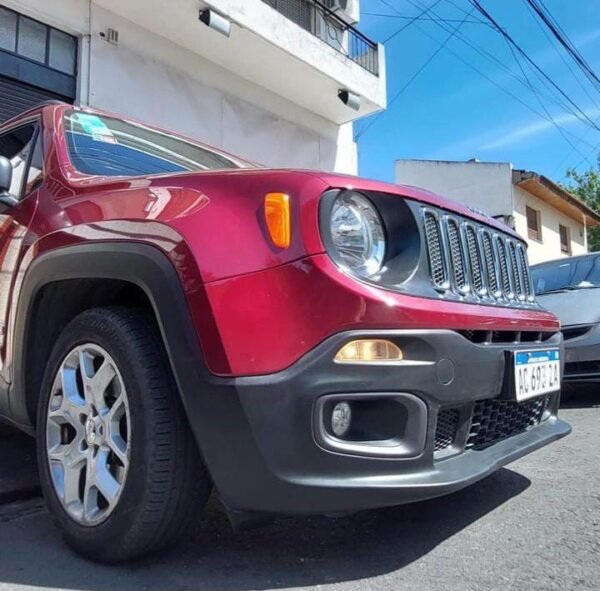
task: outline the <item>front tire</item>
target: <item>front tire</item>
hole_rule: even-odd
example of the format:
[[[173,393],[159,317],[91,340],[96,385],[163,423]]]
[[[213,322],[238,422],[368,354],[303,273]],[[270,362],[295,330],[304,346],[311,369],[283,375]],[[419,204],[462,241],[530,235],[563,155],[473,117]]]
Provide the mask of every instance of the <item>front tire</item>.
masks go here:
[[[184,413],[159,334],[152,322],[139,311],[119,307],[91,309],[79,315],[66,327],[54,346],[47,366],[38,408],[37,448],[42,488],[49,508],[67,543],[79,554],[99,562],[125,561],[167,546],[183,535],[194,514],[204,506],[210,493],[210,479],[200,459]]]

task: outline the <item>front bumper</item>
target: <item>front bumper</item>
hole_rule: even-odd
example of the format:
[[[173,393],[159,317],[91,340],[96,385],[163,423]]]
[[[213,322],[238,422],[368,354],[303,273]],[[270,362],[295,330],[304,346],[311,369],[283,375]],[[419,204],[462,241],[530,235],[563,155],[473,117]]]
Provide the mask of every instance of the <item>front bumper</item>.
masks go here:
[[[565,362],[564,383],[591,383],[600,382],[600,324],[597,324],[583,335],[571,339],[565,340]]]
[[[541,344],[476,344],[452,330],[378,330],[340,333],[329,338],[285,371],[260,377],[228,378],[213,377],[207,385],[210,403],[201,408],[190,401],[186,404],[191,425],[201,440],[204,457],[224,503],[231,509],[279,514],[312,514],[351,511],[412,502],[453,492],[482,478],[508,463],[569,433],[571,427],[557,417],[559,393],[550,394],[545,402],[541,422],[488,445],[466,449],[474,406],[487,399],[507,397],[508,380],[507,353],[514,349],[562,346],[560,332]],[[421,422],[423,430],[420,446],[400,446],[398,455],[337,449],[319,437],[317,411],[320,399],[333,394],[359,394],[366,399],[392,394],[406,395],[421,402],[406,408],[405,425]],[[332,361],[341,346],[354,338],[390,338],[403,348],[409,361],[417,358],[425,363],[391,366],[341,365]],[[440,446],[438,417],[446,409],[458,409],[454,439]]]

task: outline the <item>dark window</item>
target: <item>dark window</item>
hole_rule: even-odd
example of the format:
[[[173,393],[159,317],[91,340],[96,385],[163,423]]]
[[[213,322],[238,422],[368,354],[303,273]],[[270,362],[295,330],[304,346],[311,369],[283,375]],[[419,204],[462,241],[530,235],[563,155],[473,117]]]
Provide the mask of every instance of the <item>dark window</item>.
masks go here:
[[[218,151],[171,134],[119,119],[91,113],[68,111],[64,117],[65,134],[71,160],[76,169],[88,175],[133,176],[179,172],[239,168],[249,168],[250,164]]]
[[[532,208],[526,205],[526,215],[527,221],[528,237],[535,240],[540,241],[542,240],[541,223],[541,215],[539,211]]]
[[[43,159],[40,140],[36,140],[36,123],[31,123],[12,130],[0,136],[0,155],[10,159],[13,169],[13,174],[10,193],[17,198],[21,198],[39,186],[42,178]],[[31,153],[31,167],[28,161]]]
[[[47,25],[6,8],[0,7],[0,49],[41,64],[70,76],[75,76],[77,51],[77,38]]]
[[[17,47],[17,53],[32,60],[43,63],[46,61],[47,31],[47,27],[40,22],[21,16],[19,22],[18,42]]]
[[[567,254],[571,255],[570,231],[568,227],[559,224],[559,228],[560,242],[561,252]]]
[[[16,51],[16,42],[17,18],[17,14],[5,8],[0,7],[0,49],[8,50],[12,52]]]

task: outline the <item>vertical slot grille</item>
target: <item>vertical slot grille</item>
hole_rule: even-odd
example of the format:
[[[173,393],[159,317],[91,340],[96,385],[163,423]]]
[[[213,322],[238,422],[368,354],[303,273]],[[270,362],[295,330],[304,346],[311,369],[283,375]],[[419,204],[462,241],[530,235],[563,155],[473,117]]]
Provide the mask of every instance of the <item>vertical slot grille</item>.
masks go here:
[[[510,262],[512,269],[512,274],[516,293],[515,295],[520,299],[524,299],[526,296],[524,288],[523,281],[520,271],[519,261],[517,259],[517,255],[515,243],[511,241],[507,241],[507,246],[510,258]]]
[[[510,279],[509,275],[508,264],[506,253],[505,242],[498,236],[496,236],[495,245],[498,258],[500,279],[502,288],[504,295],[510,299],[511,299],[515,296],[512,292]]]
[[[439,224],[437,216],[430,212],[426,212],[424,218],[425,230],[429,262],[429,268],[432,281],[435,287],[440,288],[445,288],[447,281],[443,248]]]
[[[492,295],[496,295],[499,290],[499,286],[497,268],[495,261],[492,239],[490,234],[486,229],[482,233],[482,243],[486,265],[487,276],[489,291]]]
[[[465,231],[467,243],[467,248],[471,269],[471,276],[474,289],[479,293],[484,291],[483,269],[480,250],[479,251],[476,229],[471,225],[467,225]]]
[[[435,289],[463,297],[510,305],[523,305],[533,303],[534,297],[525,248],[519,241],[510,236],[498,232],[470,220],[430,208],[423,208],[423,219],[426,248],[428,256],[431,281]]]
[[[452,218],[447,218],[446,225],[452,264],[454,282],[459,291],[466,291],[468,288],[465,265],[461,241],[460,228],[457,221]]]
[[[525,250],[522,245],[518,245],[517,248],[518,256],[520,260],[522,273],[523,283],[526,296],[531,300],[534,296],[531,284],[529,273],[529,268],[526,254]]]

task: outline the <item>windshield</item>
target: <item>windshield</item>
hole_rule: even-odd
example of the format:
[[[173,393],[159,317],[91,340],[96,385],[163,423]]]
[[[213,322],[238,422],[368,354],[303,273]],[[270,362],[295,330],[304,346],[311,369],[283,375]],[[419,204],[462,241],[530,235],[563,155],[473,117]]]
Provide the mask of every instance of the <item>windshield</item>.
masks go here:
[[[102,115],[73,111],[67,111],[64,116],[64,127],[70,159],[77,170],[85,174],[113,176],[136,176],[166,173],[226,169],[249,168],[250,164],[205,146],[141,125]]]
[[[558,291],[600,287],[600,254],[596,256],[575,259],[571,260],[567,259],[543,264],[531,268],[531,270],[535,293],[539,295],[546,293]]]

